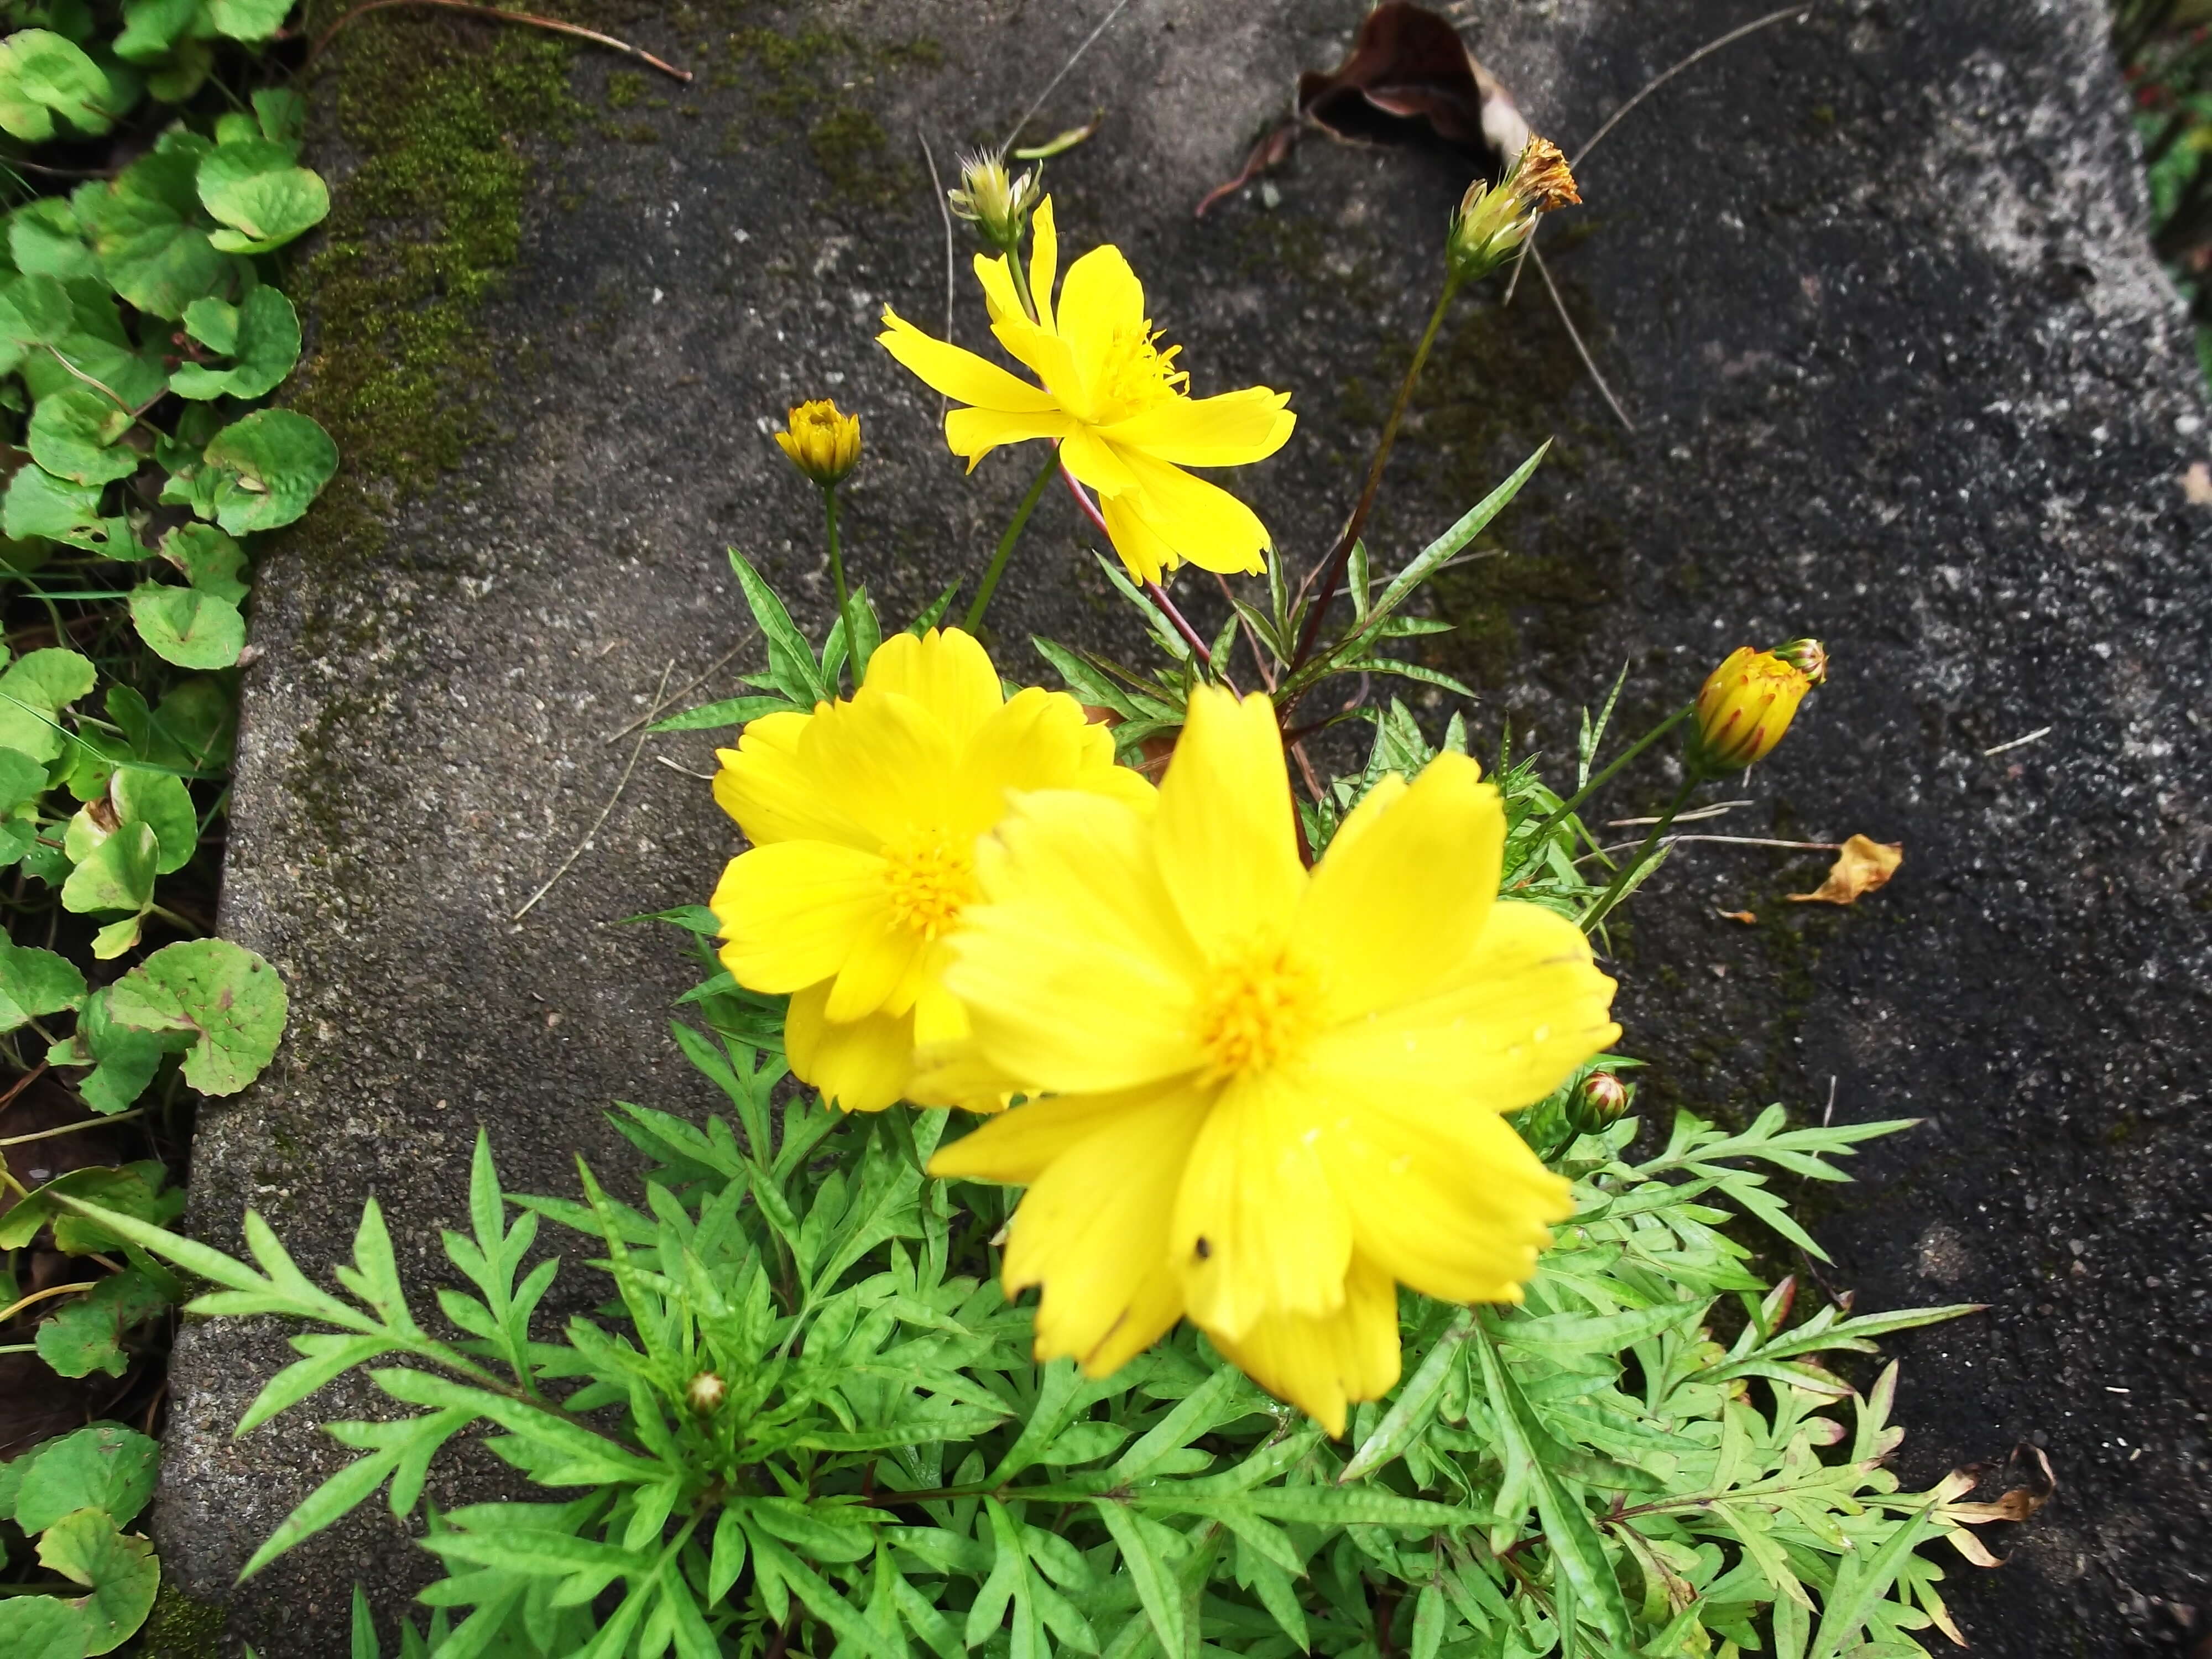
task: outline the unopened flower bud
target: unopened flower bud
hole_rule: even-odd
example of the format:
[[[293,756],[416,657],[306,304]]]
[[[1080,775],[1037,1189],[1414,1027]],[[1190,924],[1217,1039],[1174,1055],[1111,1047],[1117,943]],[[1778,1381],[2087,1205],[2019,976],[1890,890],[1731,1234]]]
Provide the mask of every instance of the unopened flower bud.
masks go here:
[[[1469,187],[1453,218],[1448,241],[1448,258],[1455,276],[1461,281],[1477,279],[1497,269],[1526,241],[1541,214],[1564,205],[1578,204],[1582,199],[1565,156],[1550,141],[1532,135],[1496,185],[1486,185],[1480,179]]]
[[[1581,1115],[1585,1133],[1593,1133],[1613,1124],[1628,1110],[1632,1091],[1615,1073],[1601,1071],[1590,1073],[1584,1080],[1581,1089]]]
[[[1766,653],[1740,647],[1709,675],[1698,696],[1695,709],[1696,729],[1689,744],[1692,766],[1706,774],[1738,770],[1764,758],[1780,742],[1805,694],[1826,678],[1826,653],[1816,641],[1800,639]]]
[[[808,401],[788,410],[787,428],[773,434],[786,454],[811,481],[825,488],[840,483],[854,468],[862,449],[859,416],[842,414],[830,399]]]
[[[719,1376],[712,1372],[702,1372],[692,1378],[686,1389],[686,1401],[694,1413],[702,1417],[709,1416],[720,1408],[726,1396],[726,1385]]]
[[[1032,169],[1010,176],[1000,155],[986,154],[963,157],[961,186],[947,191],[950,206],[957,216],[976,225],[985,240],[999,249],[1010,252],[1018,247],[1027,220],[1041,198],[1040,169]]]

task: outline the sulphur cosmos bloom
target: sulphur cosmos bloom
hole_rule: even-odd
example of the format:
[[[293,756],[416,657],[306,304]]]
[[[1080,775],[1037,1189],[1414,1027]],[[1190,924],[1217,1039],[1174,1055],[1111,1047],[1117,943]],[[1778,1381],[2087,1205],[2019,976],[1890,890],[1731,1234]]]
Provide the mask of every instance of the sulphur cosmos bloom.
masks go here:
[[[951,629],[888,638],[870,659],[864,683],[851,699],[751,720],[735,750],[720,750],[714,795],[754,845],[728,864],[710,902],[721,927],[720,960],[743,987],[791,995],[785,1042],[793,1073],[846,1110],[881,1110],[907,1093],[916,1042],[956,1038],[965,1028],[960,1008],[940,986],[945,941],[975,892],[975,843],[1004,814],[1009,790],[1097,791],[1140,813],[1151,806],[1152,786],[1114,761],[1112,738],[1069,696],[1029,688],[1007,699],[986,652],[970,635]]]
[[[1103,245],[1073,261],[1054,301],[1058,246],[1050,198],[1036,208],[1027,279],[1037,316],[1024,308],[1006,257],[975,258],[994,336],[1004,349],[1038,378],[1034,385],[956,345],[935,339],[886,307],[879,343],[930,387],[969,407],[950,410],[944,423],[950,448],[973,465],[997,446],[1037,439],[1056,440],[1067,471],[1098,494],[1103,516],[1121,559],[1139,580],[1153,580],[1185,561],[1216,572],[1259,572],[1273,542],[1255,514],[1232,495],[1183,469],[1244,465],[1272,456],[1289,437],[1296,419],[1285,408],[1290,394],[1257,386],[1200,399],[1188,395],[1188,374],[1173,365],[1180,347],[1160,349],[1140,284],[1118,247]]]
[[[1505,823],[1498,794],[1464,756],[1442,754],[1410,782],[1389,777],[1350,814],[1315,870],[1301,867],[1279,732],[1267,698],[1200,690],[1150,818],[1115,799],[1059,793],[1024,797],[983,849],[982,896],[953,943],[945,986],[966,1005],[971,1031],[946,1064],[990,1068],[1046,1097],[1018,1106],[934,1156],[933,1173],[1025,1186],[1004,1258],[1008,1293],[1038,1286],[1037,1358],[1073,1357],[1092,1376],[1112,1372],[1188,1315],[1227,1358],[1340,1435],[1349,1403],[1379,1397],[1399,1376],[1398,1284],[1450,1302],[1518,1301],[1553,1224],[1570,1214],[1569,1185],[1531,1153],[1503,1115],[1542,1098],[1619,1034],[1608,1014],[1612,991],[1577,926],[1549,910],[1498,897]]]

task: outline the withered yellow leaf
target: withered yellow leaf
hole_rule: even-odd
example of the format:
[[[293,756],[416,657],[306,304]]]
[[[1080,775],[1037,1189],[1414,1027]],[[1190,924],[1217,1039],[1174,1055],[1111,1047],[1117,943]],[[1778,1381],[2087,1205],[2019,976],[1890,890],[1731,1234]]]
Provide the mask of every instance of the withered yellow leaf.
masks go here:
[[[1846,906],[1887,883],[1903,860],[1902,843],[1879,843],[1862,835],[1853,835],[1843,844],[1837,859],[1821,885],[1813,892],[1789,895],[1792,902],[1818,902]]]

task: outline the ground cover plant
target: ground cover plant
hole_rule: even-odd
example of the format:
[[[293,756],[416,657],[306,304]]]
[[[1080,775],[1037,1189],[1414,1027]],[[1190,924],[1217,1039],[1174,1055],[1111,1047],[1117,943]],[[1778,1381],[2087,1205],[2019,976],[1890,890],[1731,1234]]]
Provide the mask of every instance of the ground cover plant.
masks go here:
[[[612,1190],[581,1163],[576,1194],[508,1194],[480,1136],[466,1230],[444,1235],[449,1282],[410,1287],[374,1200],[334,1291],[308,1279],[258,1215],[241,1261],[83,1194],[57,1194],[57,1212],[198,1281],[197,1313],[297,1319],[296,1362],[267,1382],[241,1433],[362,1368],[394,1411],[326,1428],[360,1456],[307,1499],[252,1559],[250,1573],[367,1502],[414,1517],[445,1572],[401,1631],[357,1611],[356,1654],[825,1655],[1278,1655],[1909,1654],[1948,1637],[1940,1550],[1987,1562],[1970,1528],[2020,1507],[1969,1502],[1964,1474],[1909,1492],[1889,1470],[1897,1369],[1873,1363],[1881,1337],[1970,1309],[1858,1312],[1760,1268],[1820,1248],[1792,1214],[1793,1182],[1836,1181],[1856,1145],[1905,1124],[1796,1125],[1774,1104],[1742,1126],[1644,1124],[1590,942],[1666,856],[1665,830],[1704,783],[1762,760],[1828,672],[1815,641],[1739,650],[1654,730],[1611,745],[1608,703],[1558,771],[1455,716],[1431,733],[1402,701],[1343,696],[1389,677],[1459,690],[1399,644],[1431,632],[1421,589],[1510,505],[1540,452],[1419,550],[1378,562],[1361,535],[1426,338],[1335,546],[1294,583],[1250,508],[1191,471],[1257,461],[1283,441],[1291,398],[1257,386],[1200,399],[1146,317],[1139,279],[1110,244],[1070,260],[1040,185],[984,157],[953,199],[987,245],[975,270],[996,340],[1032,380],[886,314],[882,344],[953,403],[945,436],[957,455],[1035,444],[1036,481],[971,593],[887,626],[839,533],[837,489],[864,457],[858,421],[823,404],[795,409],[780,441],[820,495],[837,616],[817,645],[740,552],[730,559],[768,651],[745,695],[668,722],[735,731],[714,793],[752,844],[672,923],[702,957],[672,1036],[728,1104],[702,1124],[630,1103],[614,1119],[650,1166],[641,1188]],[[976,638],[1030,515],[1056,489],[1094,525],[1108,575],[1149,628],[1148,664],[1036,641],[1059,690],[1013,680]],[[1556,150],[1533,140],[1454,218],[1436,319],[1489,277],[1576,188]],[[1585,828],[1583,806],[1638,755],[1674,753],[1680,783],[1640,848],[1616,862]],[[431,1460],[474,1434],[545,1495],[441,1511],[422,1502]],[[1164,583],[1184,563],[1246,578],[1211,638],[1193,625]],[[606,1299],[555,1332],[536,1316],[558,1275],[599,1274]],[[1364,727],[1360,760],[1326,769],[1324,741]]]
[[[2186,301],[2197,335],[2199,356],[2212,374],[2212,291],[2204,280],[2212,265],[2212,171],[2205,163],[2212,150],[2212,9],[2199,0],[2113,0],[2113,43],[2135,100],[2137,131],[2142,144],[2151,198],[2153,244]]]
[[[286,1017],[283,986],[259,957],[210,934],[254,538],[298,520],[333,472],[337,454],[314,421],[268,402],[291,373],[301,345],[298,316],[281,288],[285,248],[325,215],[324,182],[298,161],[305,106],[262,68],[260,50],[283,26],[290,0],[10,6],[0,56],[0,173],[9,194],[0,269],[0,581],[7,630],[0,652],[0,860],[8,929],[0,946],[0,1528],[11,1582],[0,1594],[0,1652],[47,1656],[109,1652],[132,1635],[151,1607],[160,1571],[145,1540],[125,1533],[151,1492],[155,1449],[140,1430],[85,1418],[112,1413],[151,1429],[159,1413],[161,1358],[182,1282],[136,1245],[60,1210],[65,1194],[146,1221],[172,1218],[193,1102],[241,1090],[271,1058]]]

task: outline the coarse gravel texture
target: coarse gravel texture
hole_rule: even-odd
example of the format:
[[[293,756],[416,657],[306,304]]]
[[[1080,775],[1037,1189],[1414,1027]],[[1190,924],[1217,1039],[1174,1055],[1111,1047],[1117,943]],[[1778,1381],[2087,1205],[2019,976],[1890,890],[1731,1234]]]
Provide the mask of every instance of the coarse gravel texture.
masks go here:
[[[1663,713],[1729,646],[1817,634],[1837,666],[1775,758],[1717,796],[1749,801],[1701,830],[1824,842],[1859,831],[1906,847],[1898,879],[1849,911],[1787,902],[1819,881],[1820,856],[1707,842],[1682,846],[1618,939],[1626,1048],[1651,1058],[1644,1102],[1744,1116],[1770,1097],[1843,1119],[1922,1116],[1811,1206],[1833,1264],[1804,1264],[1867,1308],[1974,1300],[1987,1314],[1899,1339],[1906,1480],[2043,1447],[2059,1492],[1988,1571],[1951,1568],[1952,1607],[1982,1655],[2089,1656],[2185,1650],[2212,1625],[2212,1468],[2205,1135],[2207,528],[2204,412],[2179,308],[2143,243],[2142,190],[2098,0],[1827,0],[1695,67],[1636,111],[1583,170],[1589,207],[1547,229],[1552,270],[1636,429],[1606,412],[1536,284],[1462,305],[1443,339],[1369,539],[1391,566],[1548,435],[1555,454],[1439,601],[1460,629],[1434,656],[1480,684],[1475,726],[1569,757],[1575,711],[1628,665],[1624,720]],[[436,1229],[462,1217],[469,1141],[487,1123],[511,1188],[569,1191],[574,1152],[617,1172],[627,1160],[599,1114],[612,1097],[703,1110],[663,1024],[691,971],[668,932],[622,918],[702,897],[734,836],[706,800],[712,738],[619,738],[657,690],[708,672],[742,636],[724,545],[750,550],[817,624],[828,606],[811,496],[763,434],[789,402],[830,392],[868,422],[847,524],[854,564],[898,611],[980,566],[1028,467],[1000,457],[966,482],[933,434],[939,404],[868,343],[884,302],[935,327],[945,313],[943,230],[915,134],[938,158],[1004,130],[1105,6],[887,2],[633,15],[629,36],[703,73],[688,91],[581,56],[574,84],[594,114],[566,148],[539,147],[511,289],[489,312],[501,433],[436,487],[392,509],[373,554],[295,535],[261,574],[225,902],[227,930],[281,967],[295,999],[287,1053],[255,1091],[202,1120],[190,1221],[228,1244],[251,1203],[317,1268],[342,1255],[365,1195],[384,1204],[415,1283],[435,1280]],[[1280,173],[1195,222],[1190,208],[1283,109],[1296,70],[1334,62],[1361,9],[1354,0],[1136,0],[1040,112],[1044,133],[1106,113],[1097,136],[1049,167],[1064,236],[1123,245],[1205,392],[1256,381],[1293,389],[1301,425],[1279,458],[1237,477],[1297,562],[1327,545],[1434,286],[1440,230],[1465,174],[1445,158],[1304,143]],[[272,1329],[195,1325],[181,1340],[158,1530],[167,1571],[268,1659],[343,1652],[347,1586],[362,1577],[388,1618],[429,1567],[376,1507],[231,1592],[239,1563],[341,1455],[297,1413],[234,1443],[229,1427],[287,1351]],[[1493,0],[1458,9],[1474,48],[1569,150],[1650,76],[1751,13],[1717,0]],[[1002,662],[1025,674],[1030,632],[1137,649],[1063,501],[1033,529],[995,611]],[[745,27],[800,40],[824,24],[858,40],[771,68]],[[536,909],[513,920],[629,777],[603,828]],[[486,1489],[482,1457],[432,1481],[437,1502]],[[1631,817],[1670,781],[1656,769],[1607,799]],[[961,273],[958,333],[981,344],[981,310]],[[726,695],[744,651],[691,696]]]

